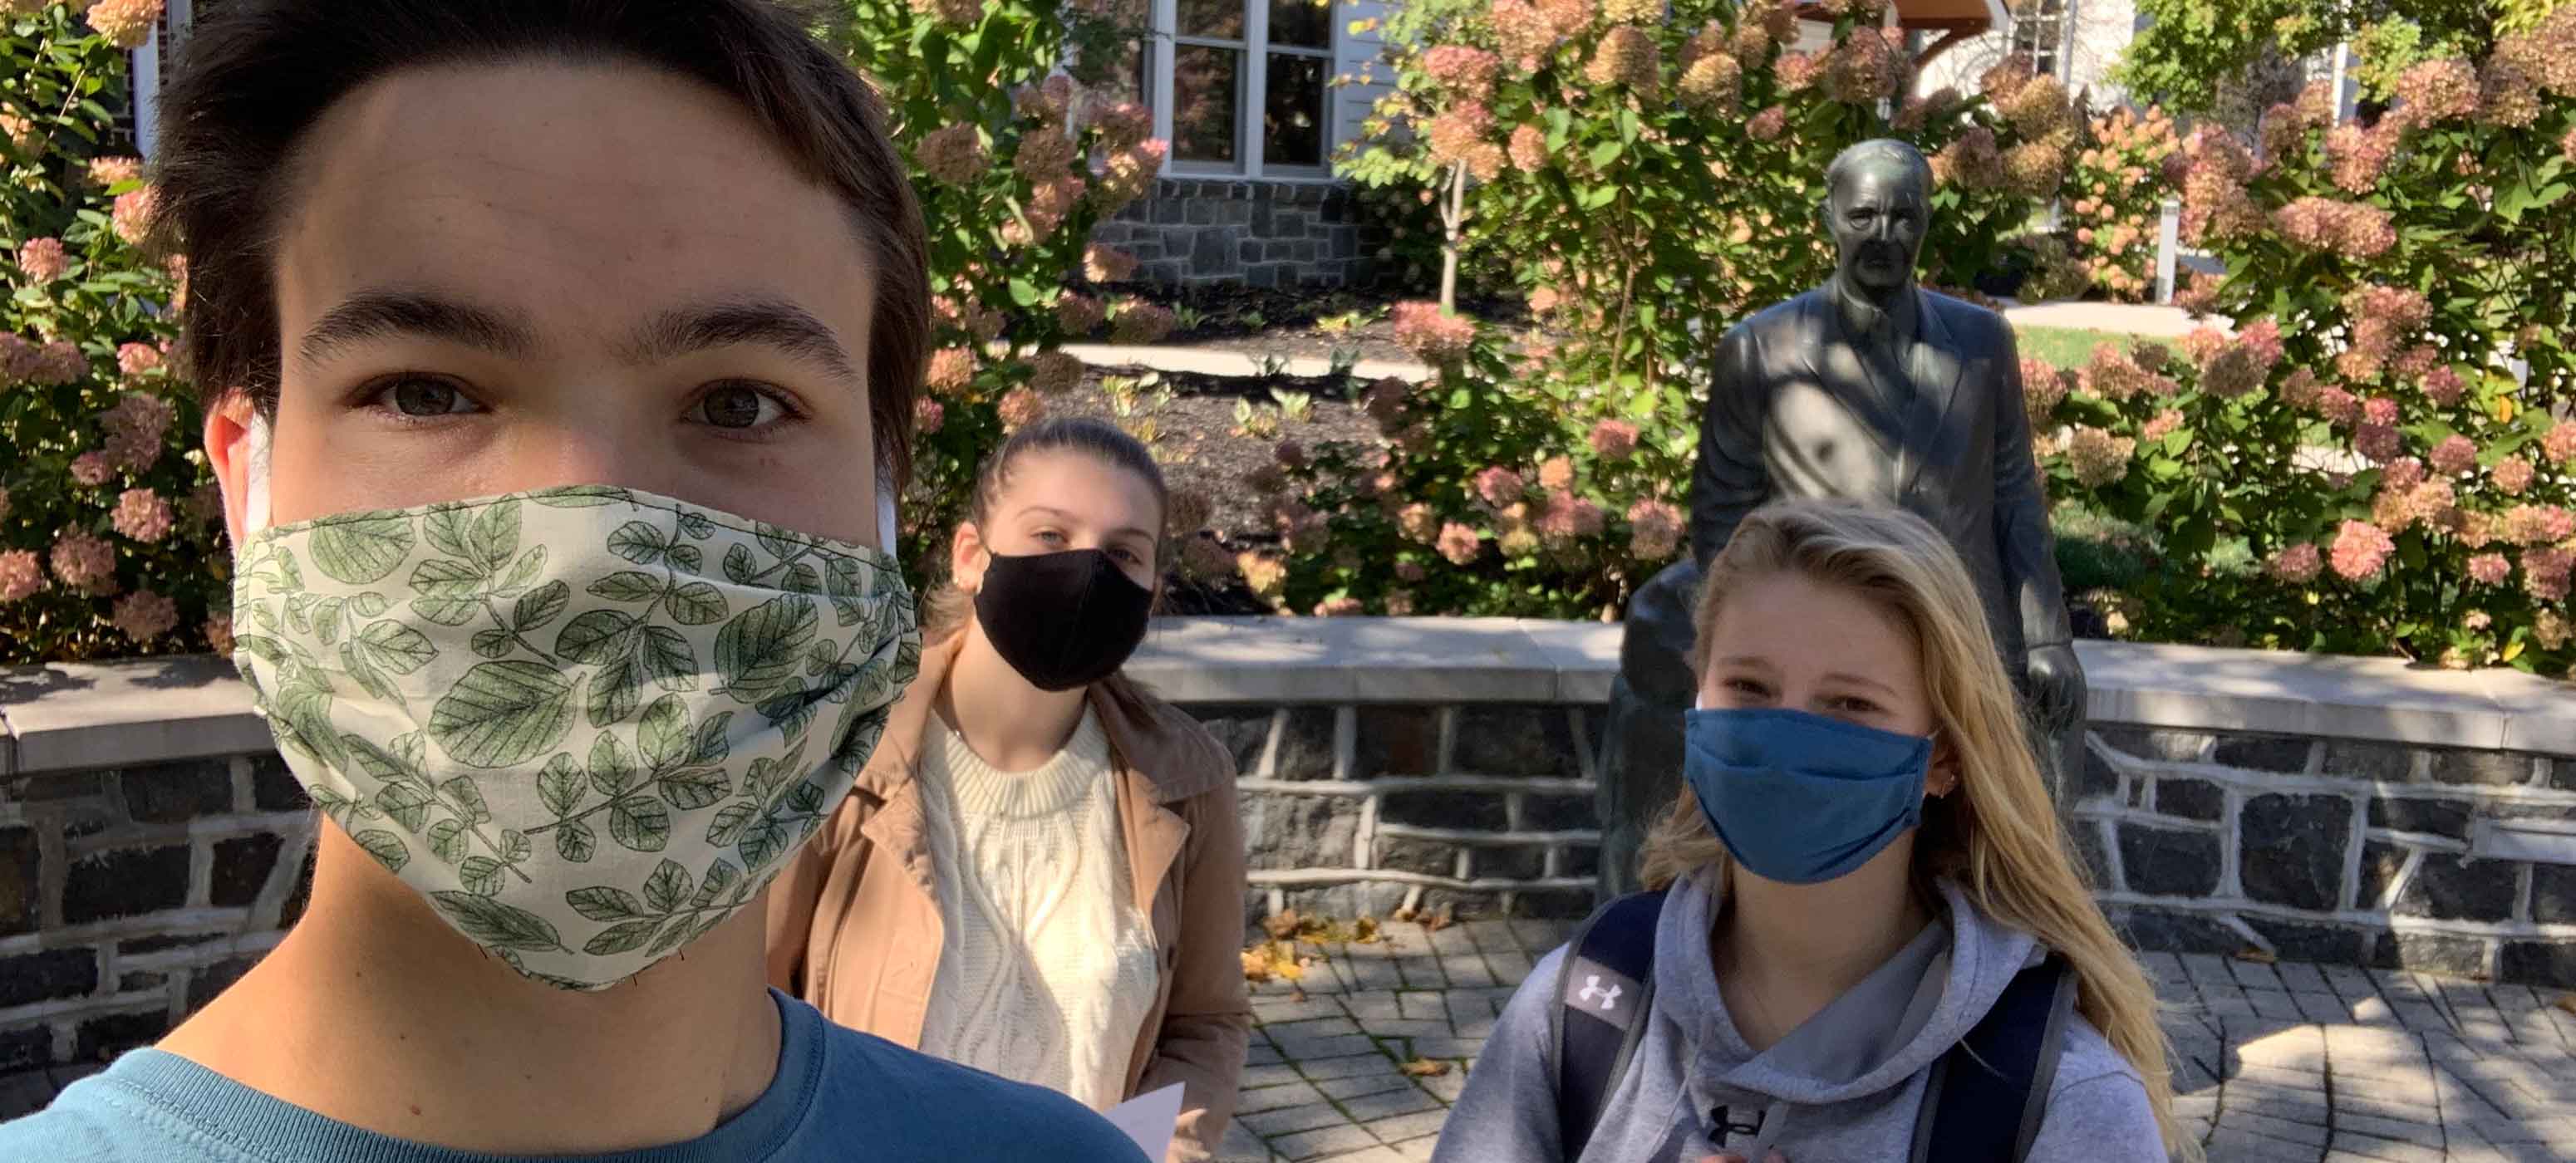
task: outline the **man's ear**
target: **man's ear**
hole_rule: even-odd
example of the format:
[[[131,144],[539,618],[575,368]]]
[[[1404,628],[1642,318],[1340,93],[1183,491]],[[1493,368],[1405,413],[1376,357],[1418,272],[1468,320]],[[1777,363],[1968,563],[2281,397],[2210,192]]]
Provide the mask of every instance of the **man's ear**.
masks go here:
[[[252,428],[257,419],[252,402],[245,393],[235,390],[227,392],[207,410],[203,430],[204,446],[222,497],[227,531],[232,543],[238,546],[248,531],[247,499],[249,495],[250,461],[253,454]]]

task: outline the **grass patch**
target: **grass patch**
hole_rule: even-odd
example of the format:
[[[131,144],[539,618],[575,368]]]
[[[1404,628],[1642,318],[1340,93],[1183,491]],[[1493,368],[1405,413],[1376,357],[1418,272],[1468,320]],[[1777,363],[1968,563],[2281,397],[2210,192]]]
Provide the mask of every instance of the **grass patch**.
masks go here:
[[[2137,336],[2091,329],[2042,326],[2015,327],[2019,354],[2027,358],[2039,358],[2061,368],[2078,368],[2089,362],[2094,348],[2104,342],[2135,343]]]

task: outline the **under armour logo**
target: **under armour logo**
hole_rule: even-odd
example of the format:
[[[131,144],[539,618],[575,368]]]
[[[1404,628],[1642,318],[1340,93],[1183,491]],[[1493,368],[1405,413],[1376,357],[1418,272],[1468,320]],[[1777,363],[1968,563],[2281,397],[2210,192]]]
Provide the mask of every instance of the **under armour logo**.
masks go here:
[[[1738,1121],[1731,1117],[1730,1106],[1719,1105],[1711,1113],[1712,1135],[1716,1146],[1723,1148],[1734,1135],[1758,1136],[1766,1119],[1766,1112],[1758,1108],[1748,1112],[1751,1121]]]
[[[1578,993],[1578,1000],[1589,1005],[1598,999],[1600,1009],[1606,1013],[1616,1009],[1617,1000],[1622,992],[1622,987],[1614,984],[1606,989],[1602,988],[1600,975],[1587,975],[1587,986]]]

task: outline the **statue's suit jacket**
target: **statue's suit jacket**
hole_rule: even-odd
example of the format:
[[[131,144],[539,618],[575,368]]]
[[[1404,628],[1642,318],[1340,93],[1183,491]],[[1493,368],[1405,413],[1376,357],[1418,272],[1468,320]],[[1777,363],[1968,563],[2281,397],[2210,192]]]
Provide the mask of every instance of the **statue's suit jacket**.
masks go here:
[[[1727,332],[1716,355],[1692,492],[1692,552],[1703,571],[1745,515],[1769,500],[1832,497],[1898,505],[1930,521],[1957,549],[1981,594],[1999,649],[2016,681],[2028,647],[2071,641],[2060,576],[2055,563],[2043,489],[2037,476],[2017,354],[2010,326],[1995,312],[1916,288],[1916,341],[1893,362],[1911,386],[1884,393],[1848,340],[1832,291],[1820,288],[1765,310]]]

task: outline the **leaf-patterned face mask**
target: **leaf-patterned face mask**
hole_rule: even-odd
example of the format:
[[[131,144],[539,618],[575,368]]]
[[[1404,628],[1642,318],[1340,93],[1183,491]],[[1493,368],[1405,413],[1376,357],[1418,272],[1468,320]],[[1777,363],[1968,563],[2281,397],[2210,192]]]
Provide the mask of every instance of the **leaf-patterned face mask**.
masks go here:
[[[891,556],[631,490],[578,485],[409,509],[346,514],[258,531],[244,539],[234,578],[235,658],[290,767],[318,806],[375,858],[426,897],[455,929],[528,976],[571,990],[618,983],[717,927],[752,899],[839,803],[882,734],[887,711],[913,677],[920,655],[911,597]]]

